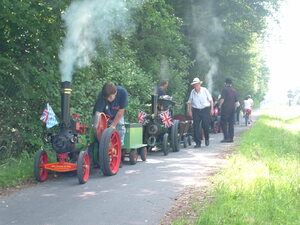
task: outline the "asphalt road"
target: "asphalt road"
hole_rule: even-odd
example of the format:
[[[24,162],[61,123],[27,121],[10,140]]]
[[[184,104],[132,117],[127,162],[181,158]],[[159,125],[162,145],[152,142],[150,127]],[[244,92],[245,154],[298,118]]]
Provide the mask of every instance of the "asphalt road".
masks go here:
[[[229,148],[231,144],[221,144],[222,134],[214,134],[210,136],[210,146],[197,149],[190,148],[182,149],[176,153],[171,152],[167,157],[160,152],[151,153],[148,157],[146,162],[139,161],[136,165],[130,165],[126,162],[117,175],[110,177],[106,177],[101,174],[97,168],[93,170],[89,180],[85,185],[78,185],[78,180],[75,174],[66,174],[45,182],[13,193],[7,196],[0,197],[0,225],[16,224],[29,225],[78,225],[82,224],[89,225],[129,225],[158,224],[168,210],[171,208],[173,200],[183,191],[186,186],[194,184],[196,179],[201,180],[201,176],[208,176],[204,173],[211,167],[223,160],[218,156],[223,149]],[[247,128],[243,125],[237,125],[235,128],[236,132],[241,132]]]

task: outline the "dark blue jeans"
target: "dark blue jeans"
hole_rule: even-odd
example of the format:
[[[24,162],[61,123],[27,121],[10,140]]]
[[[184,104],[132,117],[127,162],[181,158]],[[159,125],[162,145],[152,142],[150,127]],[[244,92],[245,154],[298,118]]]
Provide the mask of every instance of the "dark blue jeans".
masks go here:
[[[231,112],[221,112],[221,127],[223,132],[224,138],[224,139],[229,140],[233,140],[234,134],[234,120],[235,112],[234,110]]]
[[[202,136],[202,130],[203,128],[205,139],[205,140],[209,140],[209,130],[211,118],[210,111],[210,107],[205,107],[207,108],[201,109],[192,108],[193,123],[194,133],[194,140],[196,143],[197,144],[201,144]]]

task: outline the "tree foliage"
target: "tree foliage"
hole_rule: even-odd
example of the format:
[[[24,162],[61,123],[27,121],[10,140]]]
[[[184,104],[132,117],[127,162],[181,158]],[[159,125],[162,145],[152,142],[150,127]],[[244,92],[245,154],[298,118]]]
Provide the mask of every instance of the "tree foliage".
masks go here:
[[[184,19],[183,31],[186,35],[189,41],[191,48],[191,58],[196,61],[190,69],[190,80],[196,75],[200,76],[203,80],[207,81],[207,75],[210,69],[210,62],[212,58],[217,61],[218,70],[213,78],[214,87],[212,92],[217,95],[222,88],[225,78],[229,77],[233,78],[234,85],[242,99],[245,95],[250,94],[254,97],[257,102],[262,101],[267,89],[267,85],[269,72],[263,59],[259,47],[266,33],[267,17],[273,16],[275,19],[275,14],[279,7],[282,0],[212,0],[208,1],[202,0],[190,0],[186,1],[178,0],[165,0],[174,7],[176,14]],[[199,42],[204,43],[208,56],[204,57],[200,52],[204,50],[198,48]],[[222,29],[213,28],[215,19],[217,20]],[[201,57],[197,59],[199,53]],[[207,57],[208,59],[202,59]]]
[[[281,0],[213,0],[209,1],[201,0],[144,0],[142,4],[131,9],[131,22],[134,26],[133,32],[122,37],[116,30],[111,36],[112,49],[106,49],[101,43],[97,43],[97,53],[89,67],[76,70],[72,82],[71,112],[79,114],[85,123],[90,123],[92,109],[98,93],[105,82],[111,81],[128,89],[129,95],[129,106],[126,112],[127,121],[136,121],[137,110],[148,110],[144,104],[149,101],[154,88],[160,79],[170,79],[170,84],[167,92],[176,100],[183,103],[187,97],[190,80],[196,75],[203,79],[207,79],[206,75],[211,65],[209,61],[202,59],[205,55],[199,51],[199,41],[203,44],[210,57],[218,61],[218,72],[213,78],[215,91],[222,89],[224,77],[233,77],[235,86],[242,97],[250,92],[258,100],[262,99],[266,91],[265,87],[268,80],[268,70],[260,54],[259,41],[264,35],[264,30],[266,26],[266,17],[277,9]],[[44,144],[42,140],[45,129],[39,118],[44,108],[46,103],[50,103],[58,117],[60,117],[60,81],[58,53],[62,46],[65,35],[65,28],[61,18],[62,14],[70,4],[72,0],[51,1],[29,0],[1,0],[0,15],[0,38],[1,44],[0,67],[0,158],[18,155],[23,151],[34,152]],[[217,21],[221,26],[222,35],[220,40],[212,25],[209,21]]]

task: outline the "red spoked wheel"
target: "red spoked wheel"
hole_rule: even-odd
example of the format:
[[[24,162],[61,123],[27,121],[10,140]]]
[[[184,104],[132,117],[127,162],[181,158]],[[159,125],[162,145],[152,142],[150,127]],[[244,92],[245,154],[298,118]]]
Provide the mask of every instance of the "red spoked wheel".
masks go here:
[[[83,184],[87,182],[89,178],[90,170],[90,161],[89,156],[87,151],[80,151],[80,153],[77,162],[77,174],[79,181],[80,184]]]
[[[36,180],[42,182],[46,180],[47,179],[48,171],[48,170],[43,167],[45,166],[43,165],[48,164],[48,156],[46,151],[44,150],[39,150],[36,154],[35,158],[34,167],[34,173]]]
[[[103,113],[96,113],[94,121],[94,126],[93,124],[94,130],[94,134],[99,143],[102,136],[103,131],[108,127],[108,121],[109,119],[107,115]]]
[[[112,128],[108,128],[103,131],[100,144],[99,147],[99,161],[101,169],[104,175],[109,176],[115,175],[118,171],[120,166],[122,151],[121,147],[121,143],[119,133],[114,129]]]

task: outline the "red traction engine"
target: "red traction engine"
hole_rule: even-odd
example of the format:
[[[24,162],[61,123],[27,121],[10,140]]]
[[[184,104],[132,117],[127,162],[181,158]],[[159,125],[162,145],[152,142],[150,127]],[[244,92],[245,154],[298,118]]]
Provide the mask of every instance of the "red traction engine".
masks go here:
[[[108,117],[102,113],[95,115],[93,124],[91,126],[83,125],[79,122],[79,116],[75,115],[71,120],[70,115],[70,95],[72,90],[70,87],[70,82],[62,82],[61,105],[62,108],[60,125],[58,133],[53,135],[49,135],[53,150],[56,152],[57,162],[49,163],[48,153],[44,150],[39,150],[36,154],[34,165],[34,173],[36,180],[41,182],[47,180],[48,170],[59,172],[77,171],[78,180],[80,184],[86,183],[88,181],[91,167],[91,164],[100,167],[104,175],[108,176],[115,175],[119,170],[121,159],[121,142],[118,132],[112,128],[108,128]]]

